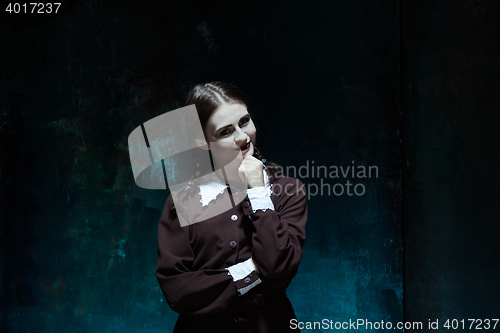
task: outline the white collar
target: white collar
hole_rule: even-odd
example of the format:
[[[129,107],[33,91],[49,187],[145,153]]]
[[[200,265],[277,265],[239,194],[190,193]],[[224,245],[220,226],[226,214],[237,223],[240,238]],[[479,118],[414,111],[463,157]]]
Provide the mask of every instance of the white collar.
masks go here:
[[[221,183],[221,180],[213,172],[206,176],[205,175],[206,179],[204,183],[198,186],[200,190],[199,193],[201,197],[200,203],[201,202],[203,207],[208,205],[211,201],[215,200],[218,195],[224,192],[227,187],[227,185]],[[263,172],[265,187],[268,188],[270,187],[269,180],[267,173],[264,169]]]

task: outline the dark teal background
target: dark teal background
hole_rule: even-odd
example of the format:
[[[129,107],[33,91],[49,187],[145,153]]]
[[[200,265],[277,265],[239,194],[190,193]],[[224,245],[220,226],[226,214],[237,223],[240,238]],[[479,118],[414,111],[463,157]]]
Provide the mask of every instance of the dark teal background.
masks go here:
[[[404,278],[404,311],[406,321],[439,319],[440,324],[452,319],[465,320],[467,331],[471,323],[468,319],[500,318],[500,208],[500,176],[498,164],[500,160],[500,116],[498,111],[500,103],[500,20],[500,1],[469,1],[403,1],[402,6],[402,106],[404,118],[403,164]],[[472,331],[487,327],[476,321]],[[495,330],[500,331],[500,323]]]
[[[0,25],[2,35],[0,111],[0,332],[171,332],[177,316],[167,305],[155,277],[157,223],[169,191],[143,190],[134,184],[126,142],[130,131],[153,117],[183,106],[188,90],[195,84],[219,79],[234,82],[245,91],[253,103],[258,131],[258,143],[266,158],[281,165],[299,167],[305,164],[347,166],[353,165],[378,166],[379,178],[353,180],[365,184],[366,192],[362,197],[326,195],[311,197],[303,261],[288,293],[300,321],[334,320],[415,321],[498,317],[499,231],[498,119],[500,25],[496,22],[500,9],[494,1],[354,1],[265,2],[123,1],[65,1],[58,15],[2,14]],[[307,184],[320,184],[317,179],[301,179]],[[346,180],[329,179],[330,185]]]

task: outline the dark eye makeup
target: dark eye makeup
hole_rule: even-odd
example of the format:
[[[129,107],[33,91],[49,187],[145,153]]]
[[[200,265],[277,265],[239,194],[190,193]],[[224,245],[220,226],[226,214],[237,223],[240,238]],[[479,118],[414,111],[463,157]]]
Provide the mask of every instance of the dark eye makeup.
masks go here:
[[[249,122],[250,118],[250,116],[248,115],[246,116],[240,120],[240,124],[247,124]]]
[[[249,123],[250,119],[250,115],[248,114],[241,118],[239,122],[240,126],[245,126]],[[229,134],[230,133],[229,129],[224,129],[218,133],[222,136],[225,136]]]

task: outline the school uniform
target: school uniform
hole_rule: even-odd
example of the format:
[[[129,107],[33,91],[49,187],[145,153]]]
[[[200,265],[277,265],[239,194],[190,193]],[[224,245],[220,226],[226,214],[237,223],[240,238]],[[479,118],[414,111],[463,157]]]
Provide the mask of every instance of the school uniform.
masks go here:
[[[249,189],[242,193],[229,193],[227,186],[216,179],[199,186],[199,191],[189,198],[198,209],[190,209],[190,219],[201,221],[182,227],[173,204],[172,194],[166,201],[158,228],[158,253],[156,275],[167,302],[173,311],[180,313],[173,332],[262,333],[298,332],[290,328],[290,320],[297,318],[285,291],[296,274],[302,256],[307,218],[307,198],[304,185],[297,179],[289,177],[281,177],[273,184],[269,184],[267,175],[264,170],[264,179],[266,186]],[[206,220],[202,215],[220,202],[231,200],[235,205],[216,216],[211,212]]]

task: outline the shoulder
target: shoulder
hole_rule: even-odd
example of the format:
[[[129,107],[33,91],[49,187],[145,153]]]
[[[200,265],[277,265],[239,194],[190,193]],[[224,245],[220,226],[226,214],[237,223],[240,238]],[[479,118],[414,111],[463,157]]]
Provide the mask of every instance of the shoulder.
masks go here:
[[[213,209],[217,209],[217,206],[213,207],[216,202],[223,201],[221,200],[217,200],[209,201],[210,205],[204,205],[201,199],[202,198],[200,190],[198,187],[193,187],[191,191],[180,190],[171,192],[166,201],[163,212],[162,217],[167,223],[171,223],[174,221],[182,227],[196,223],[202,216],[213,216]],[[216,195],[214,199],[221,197]]]
[[[178,205],[176,200],[174,200],[175,195],[174,193],[174,198],[171,193],[166,200],[161,217],[159,223],[159,229],[164,230],[170,234],[182,233],[187,232],[188,228],[183,227],[187,225],[184,223],[188,217],[186,215],[186,207],[182,205]]]
[[[169,194],[168,198],[167,198],[163,208],[162,214],[161,221],[165,222],[169,222],[173,220],[174,220],[177,215],[172,196],[172,194]]]
[[[198,185],[192,186],[188,191],[183,188],[173,191],[172,189],[165,203],[164,209],[169,208],[174,210],[178,209],[182,209],[184,206],[192,208],[194,206],[193,203],[200,203],[201,196],[200,193],[200,189]],[[179,203],[180,207],[176,207]]]
[[[162,216],[162,220],[169,223],[174,220],[178,220],[178,216],[180,213],[183,217],[191,206],[192,207],[194,206],[191,203],[193,199],[193,195],[183,196],[181,201],[179,196],[180,192],[173,193],[171,192],[165,202],[163,209]],[[174,201],[174,197],[176,198]]]
[[[165,203],[164,207],[164,211],[173,211],[175,212],[177,208],[176,201],[174,201],[174,196],[177,194],[170,193]],[[177,196],[176,197],[177,199]]]

